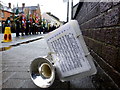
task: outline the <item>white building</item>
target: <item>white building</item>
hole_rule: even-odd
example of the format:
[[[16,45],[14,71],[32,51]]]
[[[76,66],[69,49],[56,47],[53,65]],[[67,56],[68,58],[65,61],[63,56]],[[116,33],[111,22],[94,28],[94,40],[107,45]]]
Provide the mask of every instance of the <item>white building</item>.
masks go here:
[[[46,12],[48,13],[43,13],[42,15],[42,19],[44,19],[49,23],[52,25],[59,26],[63,25],[63,22],[62,22],[55,16],[50,13]]]

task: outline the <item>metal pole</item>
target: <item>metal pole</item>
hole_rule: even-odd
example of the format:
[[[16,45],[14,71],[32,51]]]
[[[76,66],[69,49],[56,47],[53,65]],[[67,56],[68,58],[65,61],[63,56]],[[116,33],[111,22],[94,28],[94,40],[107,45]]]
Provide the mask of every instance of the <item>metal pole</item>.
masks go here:
[[[69,0],[68,0],[67,5],[67,23],[69,20]]]
[[[71,0],[71,21],[73,18],[73,0]]]

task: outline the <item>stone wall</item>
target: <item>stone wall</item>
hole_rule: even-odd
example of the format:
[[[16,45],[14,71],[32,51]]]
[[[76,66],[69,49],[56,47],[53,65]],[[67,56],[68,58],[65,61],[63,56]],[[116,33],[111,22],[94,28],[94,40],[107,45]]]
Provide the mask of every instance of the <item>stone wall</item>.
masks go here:
[[[116,87],[120,87],[120,3],[118,2],[108,2],[110,3],[102,2],[84,2],[77,15],[75,19],[78,20],[79,24],[81,29],[86,43],[90,51],[92,56],[94,57],[95,61],[99,67],[105,71],[105,75],[108,77],[107,81],[105,77],[97,77],[101,78],[102,82],[104,82],[105,85],[101,85],[102,88],[107,87],[107,85],[111,87],[111,85]],[[110,79],[112,83],[109,82]]]

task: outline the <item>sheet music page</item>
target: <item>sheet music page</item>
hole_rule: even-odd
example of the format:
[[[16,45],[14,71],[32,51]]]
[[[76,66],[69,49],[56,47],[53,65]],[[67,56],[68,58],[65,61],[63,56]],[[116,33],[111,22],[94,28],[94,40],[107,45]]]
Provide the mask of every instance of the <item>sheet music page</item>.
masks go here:
[[[85,56],[85,55],[79,40],[76,35],[77,35],[73,27],[71,26],[73,25],[68,25],[63,28],[59,28],[55,31],[50,34],[47,39],[48,46],[50,47],[51,51],[56,53],[56,57],[54,59],[57,57],[58,57],[58,59],[55,63],[55,66],[60,69],[59,70],[61,74],[62,77],[65,77],[73,75],[87,71],[88,71],[92,68],[91,67],[86,57]]]

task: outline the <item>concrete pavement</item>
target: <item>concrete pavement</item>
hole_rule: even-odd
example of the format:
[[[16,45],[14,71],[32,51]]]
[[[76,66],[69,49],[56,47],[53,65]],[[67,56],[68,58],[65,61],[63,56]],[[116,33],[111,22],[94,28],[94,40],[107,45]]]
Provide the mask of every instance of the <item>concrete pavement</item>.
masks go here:
[[[47,55],[47,53],[49,50],[44,40],[45,39],[43,39],[27,44],[26,44],[16,47],[11,48],[10,50],[4,51],[2,53],[2,88],[38,88],[37,86],[33,84],[32,80],[30,78],[29,68],[30,66],[30,62],[36,58],[38,58],[38,57]],[[67,83],[61,83],[58,79],[53,85],[54,88],[66,87]]]
[[[24,42],[37,39],[44,37],[44,34],[40,34],[32,35],[28,35],[16,37],[16,34],[15,33],[11,33],[12,39],[12,41],[11,42],[3,43],[2,44],[2,40],[4,40],[4,34],[1,34],[0,32],[0,48],[3,47],[7,47],[11,45],[14,45]]]
[[[1,66],[2,68],[0,72],[1,72],[2,82],[0,85],[0,87],[5,88],[39,88],[41,90],[43,90],[42,89],[36,86],[32,81],[30,77],[30,71],[29,69],[31,61],[38,57],[47,55],[47,54],[49,51],[49,49],[44,39],[44,38],[42,39],[38,39],[40,40],[30,42],[25,44],[22,44],[18,46],[14,46],[12,47],[8,50],[0,52],[1,54],[2,52],[2,64]],[[87,77],[83,79],[76,78],[78,79],[73,79],[69,82],[71,83],[65,82],[63,83],[59,81],[58,77],[56,77],[56,79],[53,84],[50,88],[52,88],[59,90],[63,89],[66,90],[74,90],[74,88],[95,88],[92,82],[92,78],[88,77]],[[1,43],[6,45],[8,45],[7,46],[16,44],[18,43],[27,41],[35,39],[42,37],[41,35],[35,36],[34,35],[30,37],[24,36],[27,38],[23,39],[18,38],[16,42],[14,38],[13,40],[13,42],[7,43]],[[13,37],[15,38],[17,37]],[[45,90],[48,90],[49,88],[48,89]]]

